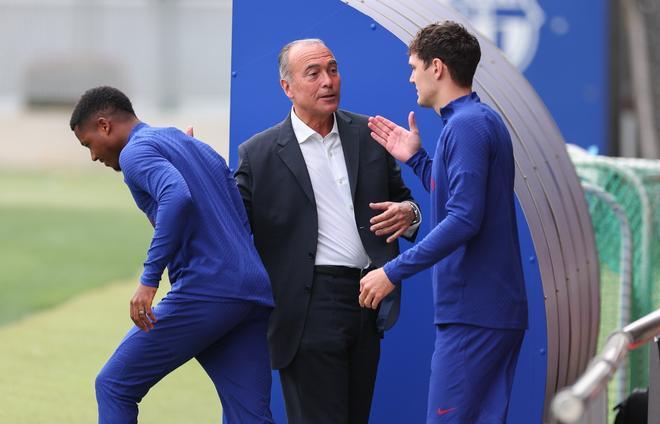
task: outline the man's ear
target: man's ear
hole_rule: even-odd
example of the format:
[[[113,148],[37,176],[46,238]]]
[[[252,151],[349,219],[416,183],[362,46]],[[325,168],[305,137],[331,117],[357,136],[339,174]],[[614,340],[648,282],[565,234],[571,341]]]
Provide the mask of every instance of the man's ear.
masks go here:
[[[436,79],[440,79],[443,75],[446,69],[445,68],[444,63],[441,59],[437,58],[434,58],[431,64],[432,67],[433,65],[434,70],[434,74],[436,78]]]
[[[291,99],[293,98],[293,96],[290,89],[290,83],[284,79],[281,79],[280,82],[282,88],[286,96]]]
[[[111,130],[111,125],[110,120],[103,116],[99,116],[96,121],[96,125],[98,130],[104,134],[108,136]]]

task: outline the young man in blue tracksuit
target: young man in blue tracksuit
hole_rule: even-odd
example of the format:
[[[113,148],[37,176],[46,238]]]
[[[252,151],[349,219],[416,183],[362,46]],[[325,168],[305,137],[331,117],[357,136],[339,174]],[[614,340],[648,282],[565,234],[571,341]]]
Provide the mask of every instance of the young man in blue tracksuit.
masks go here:
[[[269,279],[252,243],[248,221],[236,184],[224,160],[209,146],[173,128],[153,128],[139,121],[128,98],[118,90],[110,87],[98,87],[85,92],[73,110],[70,126],[82,145],[90,149],[92,161],[98,160],[117,171],[121,171],[138,207],[145,213],[155,229],[142,275],[130,304],[130,316],[135,323],[96,378],[96,391],[100,423],[137,423],[138,404],[150,388],[166,375],[192,358],[196,358],[212,380],[222,401],[225,423],[271,423],[270,400],[271,377],[266,339],[267,323],[273,304]],[[172,288],[153,309],[152,304],[162,273],[167,267]]]
[[[480,58],[480,49],[477,39],[458,24],[448,21],[423,27],[409,46],[410,82],[416,86],[419,105],[433,108],[443,120],[443,128],[432,158],[422,147],[412,111],[409,116],[409,131],[382,117],[369,118],[372,137],[386,148],[394,157],[412,167],[430,194],[432,230],[421,242],[362,279],[360,301],[364,307],[375,308],[383,297],[404,279],[433,265],[433,288],[435,308],[436,341],[432,361],[426,422],[476,423],[501,423],[505,421],[516,363],[527,322],[527,304],[520,257],[514,202],[514,160],[510,136],[500,116],[480,99],[471,89],[473,77]]]

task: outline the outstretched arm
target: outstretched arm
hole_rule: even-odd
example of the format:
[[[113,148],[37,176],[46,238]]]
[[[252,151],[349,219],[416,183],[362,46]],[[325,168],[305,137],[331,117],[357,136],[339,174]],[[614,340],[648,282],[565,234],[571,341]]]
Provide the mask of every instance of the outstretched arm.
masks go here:
[[[407,162],[421,147],[421,142],[418,129],[415,121],[414,114],[411,110],[408,117],[410,131],[381,116],[369,117],[368,125],[371,130],[371,136],[389,152],[393,157],[402,162]]]
[[[433,228],[431,232],[420,242],[380,268],[368,274],[361,280],[359,301],[362,306],[375,308],[383,297],[393,290],[395,284],[433,265],[473,238],[480,230],[485,208],[486,189],[488,176],[488,160],[489,154],[488,141],[472,133],[470,129],[464,129],[458,134],[449,134],[447,143],[446,160],[450,195],[446,205],[447,216]]]
[[[414,112],[411,111],[408,116],[409,130],[408,130],[381,116],[370,117],[368,125],[371,130],[371,137],[380,144],[396,159],[409,165],[420,179],[427,191],[429,191],[429,183],[432,165],[432,160],[421,146],[421,141],[418,128],[416,124]]]
[[[447,191],[449,195],[446,205],[447,214],[421,242],[385,265],[384,270],[392,282],[397,282],[433,265],[466,243],[480,231],[484,213],[488,180],[489,142],[469,126],[465,125],[457,129],[451,130],[447,135],[444,156],[446,164],[448,183]]]

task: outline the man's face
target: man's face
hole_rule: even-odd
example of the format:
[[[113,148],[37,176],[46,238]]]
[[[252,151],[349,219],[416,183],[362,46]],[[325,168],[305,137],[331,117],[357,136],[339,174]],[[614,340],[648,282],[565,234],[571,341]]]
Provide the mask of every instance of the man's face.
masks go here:
[[[121,171],[119,163],[119,155],[123,146],[118,140],[114,138],[110,129],[110,122],[103,118],[99,118],[95,121],[89,121],[74,128],[74,133],[80,142],[82,146],[87,147],[90,151],[92,161],[100,161],[106,166],[110,167],[116,171]]]
[[[410,82],[415,85],[418,97],[417,102],[420,106],[427,107],[434,107],[433,100],[436,96],[438,87],[435,72],[435,67],[432,62],[427,68],[423,61],[413,52],[409,57],[409,61],[408,62],[411,68]]]
[[[337,63],[331,51],[321,44],[301,44],[293,46],[289,52],[289,81],[282,80],[281,84],[286,94],[292,101],[296,112],[301,119],[310,118],[323,118],[327,117],[336,111],[338,107],[340,94],[340,78]]]

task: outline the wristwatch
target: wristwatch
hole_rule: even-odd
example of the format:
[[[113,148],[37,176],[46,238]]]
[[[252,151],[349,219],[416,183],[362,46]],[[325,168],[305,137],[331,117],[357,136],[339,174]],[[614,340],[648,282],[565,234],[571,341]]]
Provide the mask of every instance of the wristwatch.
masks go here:
[[[405,202],[409,204],[410,204],[414,214],[414,218],[410,225],[415,225],[421,222],[421,213],[417,204],[411,201],[406,200]]]

